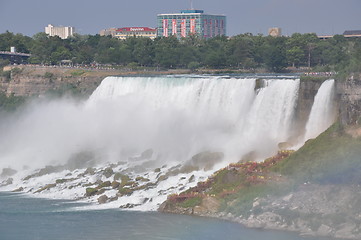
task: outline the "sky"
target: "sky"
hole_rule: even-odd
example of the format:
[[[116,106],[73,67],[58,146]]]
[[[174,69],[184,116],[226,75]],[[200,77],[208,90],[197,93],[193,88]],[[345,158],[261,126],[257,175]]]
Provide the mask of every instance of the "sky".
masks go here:
[[[189,9],[191,5],[190,0],[81,0],[0,0],[0,33],[7,31],[31,36],[36,33],[44,31],[44,27],[50,24],[57,26],[74,26],[78,34],[96,34],[102,29],[113,27],[156,27],[156,15],[162,13],[177,13],[183,9]],[[361,30],[361,0],[193,0],[193,8],[201,9],[210,14],[224,14],[227,18],[227,35],[231,36],[244,33],[261,34],[266,35],[269,27],[281,27],[283,35],[291,35],[296,32],[301,33],[314,33],[321,35],[341,34],[346,30]]]

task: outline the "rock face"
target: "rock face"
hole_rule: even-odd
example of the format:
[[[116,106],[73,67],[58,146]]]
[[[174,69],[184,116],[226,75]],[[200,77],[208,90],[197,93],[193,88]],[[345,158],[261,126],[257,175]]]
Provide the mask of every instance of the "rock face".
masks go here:
[[[76,69],[75,69],[43,67],[27,66],[17,66],[6,70],[13,68],[17,69],[16,73],[12,71],[10,79],[4,77],[0,78],[0,91],[4,91],[8,95],[14,94],[16,96],[40,96],[51,91],[56,92],[60,92],[77,89],[81,94],[89,94],[94,91],[94,90],[106,76],[112,75],[112,73],[105,72],[101,74],[95,73],[89,73]]]
[[[313,103],[318,90],[322,84],[322,81],[316,80],[305,80],[307,81],[302,81],[300,82],[299,93],[298,97],[296,110],[295,115],[295,119],[297,119],[297,124],[300,126],[305,126],[307,122]]]
[[[346,185],[317,185],[307,184],[288,195],[279,197],[268,197],[260,199],[256,199],[251,210],[249,217],[234,217],[234,219],[248,227],[296,231],[306,235],[312,235],[333,237],[349,239],[361,239],[360,225],[361,221],[361,205],[358,204],[361,200],[361,190],[360,186]]]
[[[347,125],[360,124],[361,110],[361,74],[359,75],[353,75],[349,77],[346,81],[336,81],[336,89],[337,99],[339,103],[339,119],[343,125]]]

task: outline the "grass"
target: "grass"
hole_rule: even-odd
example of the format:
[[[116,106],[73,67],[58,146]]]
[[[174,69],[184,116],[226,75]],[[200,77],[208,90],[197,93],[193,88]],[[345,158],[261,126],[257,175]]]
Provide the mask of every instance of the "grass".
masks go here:
[[[361,183],[361,177],[359,176],[361,172],[361,138],[353,138],[344,133],[342,126],[338,123],[336,123],[325,132],[315,139],[307,141],[303,147],[280,163],[275,166],[274,170],[284,175],[286,175],[294,179],[298,182],[335,183]]]
[[[201,204],[202,202],[202,198],[200,197],[192,197],[194,198],[190,198],[179,204],[181,207],[185,208],[189,208],[197,206]]]

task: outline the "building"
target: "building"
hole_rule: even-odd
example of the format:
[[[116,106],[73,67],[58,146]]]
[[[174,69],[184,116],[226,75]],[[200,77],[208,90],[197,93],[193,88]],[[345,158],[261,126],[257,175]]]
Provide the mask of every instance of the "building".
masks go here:
[[[346,30],[342,35],[346,38],[360,38],[361,36],[361,30]],[[324,35],[322,36],[318,36],[318,38],[324,40],[329,39],[334,37],[334,35]]]
[[[218,36],[226,35],[226,17],[223,15],[219,15],[205,14],[203,10],[183,10],[179,13],[167,14],[158,14],[157,17],[158,32],[158,36],[163,37],[167,37],[173,35],[179,38],[186,37],[191,34],[196,34],[201,37],[206,39]]]
[[[54,27],[54,26],[50,24],[46,27],[45,28],[45,33],[49,35],[50,36],[58,36],[63,39],[65,39],[74,35],[75,31],[75,28],[73,27]]]
[[[344,37],[361,37],[361,30],[347,30],[343,33]]]
[[[273,27],[275,28],[269,28],[268,33],[268,35],[274,37],[278,37],[282,35],[282,31],[281,28]]]
[[[118,28],[107,28],[109,29],[104,29],[99,32],[100,36],[110,36],[115,37],[116,33],[116,32]]]
[[[144,37],[152,39],[155,39],[157,36],[157,30],[156,28],[142,27],[125,27],[121,28],[118,28],[116,31],[114,36],[119,39],[123,39],[122,40],[129,38],[127,37]]]

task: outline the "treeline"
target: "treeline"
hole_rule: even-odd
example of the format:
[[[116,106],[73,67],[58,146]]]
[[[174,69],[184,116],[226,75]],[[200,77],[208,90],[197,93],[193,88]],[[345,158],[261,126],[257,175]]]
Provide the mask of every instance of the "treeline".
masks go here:
[[[39,33],[31,37],[6,32],[0,35],[0,51],[9,51],[10,46],[15,46],[19,52],[31,53],[30,63],[35,64],[57,65],[63,60],[70,60],[75,64],[104,64],[118,66],[176,68],[187,68],[191,69],[202,68],[215,68],[248,69],[265,68],[271,71],[280,72],[289,67],[311,67],[320,71],[339,71],[343,70],[354,71],[361,71],[361,38],[346,39],[341,34],[327,40],[319,40],[315,34],[294,34],[290,37],[275,37],[247,34],[238,35],[230,38],[224,37],[218,37],[207,40],[200,39],[196,36],[180,39],[174,37],[150,39],[146,38],[130,38],[126,40],[119,40],[108,36],[90,35],[77,35],[71,38],[63,40],[58,37],[50,37],[43,33]]]

